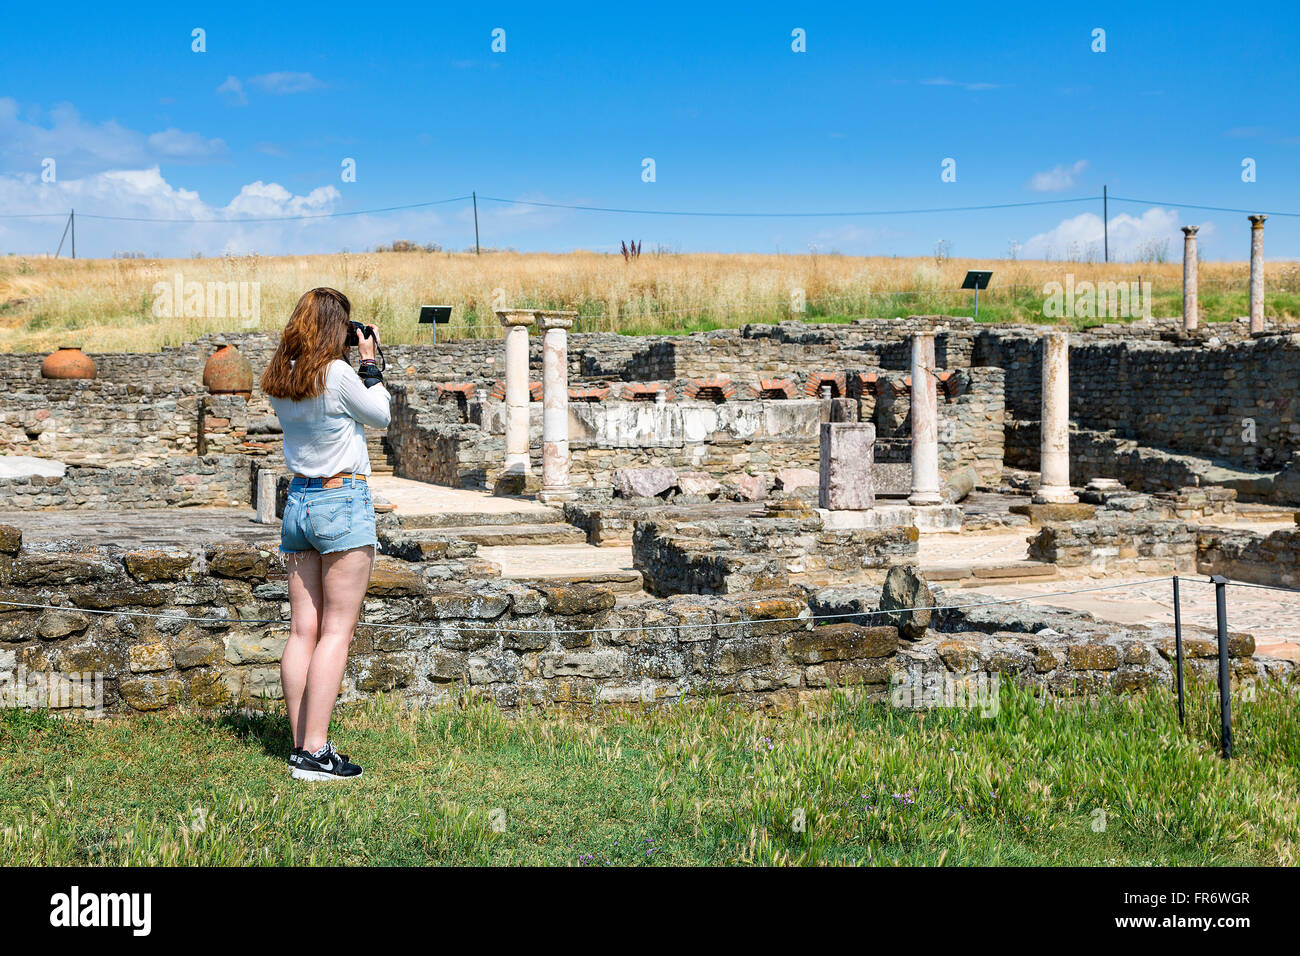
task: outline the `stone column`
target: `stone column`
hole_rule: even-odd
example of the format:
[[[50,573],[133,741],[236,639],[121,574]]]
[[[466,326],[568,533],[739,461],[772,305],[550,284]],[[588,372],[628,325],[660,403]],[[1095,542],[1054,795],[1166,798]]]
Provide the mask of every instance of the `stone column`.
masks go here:
[[[1252,215],[1248,217],[1251,223],[1251,245],[1249,299],[1250,305],[1250,332],[1255,333],[1264,332],[1264,275],[1263,230],[1266,215]]]
[[[569,443],[567,360],[567,330],[572,327],[577,312],[539,311],[536,315],[544,332],[543,347],[543,450],[541,487],[537,497],[544,502],[560,501],[574,497],[569,485],[570,456]]]
[[[1197,271],[1198,266],[1196,236],[1199,226],[1186,226],[1181,228],[1184,235],[1183,282],[1183,328],[1186,332],[1195,330],[1198,324]]]
[[[1069,337],[1066,331],[1051,331],[1042,336],[1040,476],[1040,488],[1033,498],[1036,503],[1074,503],[1078,500],[1071,490],[1069,477]]]
[[[915,332],[912,337],[911,398],[911,443],[912,491],[908,501],[915,506],[940,505],[942,501],[938,465],[936,378],[934,374],[935,336],[932,332]]]
[[[259,468],[257,472],[256,495],[255,505],[256,511],[255,519],[258,523],[272,524],[277,522],[276,511],[277,483],[274,471],[269,468]]]
[[[526,475],[531,475],[529,448],[529,327],[535,323],[534,311],[512,310],[497,312],[500,322],[506,329],[504,353],[505,371],[504,375],[506,412],[505,429],[505,472]]]

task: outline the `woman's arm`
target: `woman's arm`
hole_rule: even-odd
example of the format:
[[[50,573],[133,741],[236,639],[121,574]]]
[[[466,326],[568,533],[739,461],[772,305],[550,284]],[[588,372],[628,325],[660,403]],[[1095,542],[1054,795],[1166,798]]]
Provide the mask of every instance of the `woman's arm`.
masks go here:
[[[382,383],[368,389],[350,366],[340,361],[340,368],[334,383],[344,411],[353,418],[364,425],[376,428],[386,428],[390,425],[391,414],[390,407],[391,397]]]

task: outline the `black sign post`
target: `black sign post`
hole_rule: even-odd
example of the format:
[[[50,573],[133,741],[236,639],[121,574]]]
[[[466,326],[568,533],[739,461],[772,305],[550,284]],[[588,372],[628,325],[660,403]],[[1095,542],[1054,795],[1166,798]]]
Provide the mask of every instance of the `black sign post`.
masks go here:
[[[433,345],[437,340],[437,325],[450,323],[451,307],[447,306],[421,306],[418,322],[422,324],[429,324],[433,326]]]
[[[979,291],[988,287],[992,275],[991,271],[968,271],[961,288],[975,290],[975,319],[978,320],[979,296]]]

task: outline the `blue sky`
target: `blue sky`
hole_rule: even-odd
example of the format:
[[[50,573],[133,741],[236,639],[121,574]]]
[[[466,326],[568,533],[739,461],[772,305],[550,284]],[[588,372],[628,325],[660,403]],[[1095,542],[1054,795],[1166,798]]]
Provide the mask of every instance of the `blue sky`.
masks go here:
[[[1300,24],[1293,5],[1252,4],[1248,16],[1229,16],[1222,5],[1039,4],[654,4],[584,5],[214,5],[204,12],[157,4],[10,7],[0,45],[0,216],[78,208],[78,255],[361,250],[398,237],[463,249],[475,239],[469,203],[305,222],[248,223],[236,219],[347,212],[468,195],[642,209],[753,212],[888,210],[1064,199],[1109,192],[1145,203],[1110,203],[1112,249],[1121,259],[1166,239],[1171,258],[1181,255],[1179,224],[1200,223],[1203,258],[1245,259],[1250,245],[1245,214],[1173,208],[1169,201],[1300,213],[1300,112],[1294,85]],[[955,257],[1005,257],[1013,240],[1026,258],[1099,252],[1100,202],[943,214],[824,218],[695,218],[582,212],[480,200],[483,244],[549,251],[616,248],[621,238],[683,250],[925,255],[943,238]],[[56,219],[0,218],[0,253],[52,251],[63,225]],[[1270,258],[1300,257],[1300,219],[1274,216],[1265,233]],[[222,222],[146,223],[90,219],[92,215]],[[193,28],[205,30],[206,52],[191,51]],[[956,161],[956,182],[940,181],[945,158]],[[356,160],[356,182],[341,181],[343,160]],[[806,31],[806,53],[790,49],[795,28]],[[1241,182],[1245,158],[1256,161],[1256,182]],[[1104,54],[1090,50],[1097,27],[1106,30]],[[655,182],[642,181],[643,159],[655,161]],[[505,53],[490,50],[497,28],[505,31]],[[41,181],[51,158],[55,181]]]

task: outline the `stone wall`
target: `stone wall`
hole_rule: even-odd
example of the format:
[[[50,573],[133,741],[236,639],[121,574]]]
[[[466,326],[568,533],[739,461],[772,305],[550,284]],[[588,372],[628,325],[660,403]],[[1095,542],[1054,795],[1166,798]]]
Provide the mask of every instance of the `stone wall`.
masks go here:
[[[1258,532],[1202,527],[1197,529],[1197,571],[1210,575],[1218,574],[1237,581],[1300,589],[1300,528],[1282,529],[1265,535]]]
[[[770,505],[765,516],[748,519],[694,519],[682,521],[654,518],[636,522],[633,535],[633,566],[642,573],[644,589],[654,594],[734,594],[798,584],[812,586],[881,583],[889,568],[916,559],[918,534],[914,527],[876,531],[824,529],[821,514],[794,500]]]
[[[496,580],[447,582],[432,577],[431,568],[380,558],[372,576],[343,682],[344,700],[387,691],[422,706],[480,694],[507,710],[549,706],[584,712],[603,705],[670,703],[701,694],[719,694],[747,706],[785,706],[838,686],[859,685],[863,693],[904,706],[945,704],[917,695],[931,676],[940,675],[947,686],[994,674],[1063,693],[1122,692],[1171,685],[1169,628],[1111,625],[1059,610],[1018,606],[959,608],[940,592],[933,630],[910,642],[865,609],[877,600],[879,589],[780,590],[727,596],[687,595],[617,604],[612,590],[590,585],[536,587]],[[24,549],[16,529],[0,526],[0,600],[54,606],[48,609],[0,605],[0,694],[5,700],[38,682],[57,692],[45,701],[14,700],[20,706],[68,704],[60,689],[84,675],[97,675],[104,709],[113,714],[263,704],[280,696],[279,660],[287,637],[288,604],[284,573],[272,552],[230,542],[201,551]],[[1289,662],[1251,658],[1255,644],[1249,635],[1232,635],[1233,679],[1288,676]],[[1188,673],[1213,677],[1215,642],[1195,627],[1187,627]],[[857,615],[814,627],[815,615]]]
[[[102,510],[169,507],[192,507],[249,506],[253,500],[256,471],[261,460],[243,455],[210,455],[170,459],[151,466],[69,466],[63,476],[33,476],[0,480],[0,498],[10,510],[75,509]]]
[[[897,632],[891,628],[813,628],[807,601],[794,591],[753,594],[733,599],[693,597],[616,606],[613,591],[591,585],[532,587],[492,580],[453,585],[425,580],[416,567],[381,559],[370,582],[362,618],[392,627],[359,627],[346,670],[343,699],[387,691],[426,704],[446,701],[462,693],[485,695],[504,708],[556,706],[584,710],[603,704],[671,702],[689,694],[718,693],[758,706],[796,697],[821,679],[807,680],[809,669],[831,659],[853,664],[888,657],[897,650]],[[17,676],[101,673],[108,712],[153,711],[179,705],[204,708],[263,701],[280,696],[279,659],[287,637],[287,625],[257,623],[289,617],[284,575],[271,552],[231,543],[217,545],[200,554],[178,551],[51,551],[22,549],[15,529],[0,528],[0,596],[20,602],[62,605],[57,611],[0,607],[0,685]],[[150,618],[91,613],[119,609],[158,615]]]
[[[1185,522],[1176,521],[1146,520],[1119,515],[1101,514],[1096,519],[1044,525],[1029,541],[1028,558],[1051,563],[1064,570],[1075,569],[1097,573],[1165,573],[1194,571],[1196,567],[1197,542],[1195,533]]]
[[[1288,463],[1300,448],[1300,420],[1291,384],[1300,378],[1300,335],[1271,335],[1258,338],[1190,339],[1183,342],[1168,341],[1136,330],[1131,336],[1080,334],[1070,336],[1071,419],[1083,430],[1113,431],[1117,437],[1172,453],[1212,459],[1246,470],[1274,470]],[[975,363],[1003,368],[1008,422],[1035,422],[1039,419],[1040,377],[1039,330],[1012,327],[983,329],[977,337]],[[1037,457],[1028,430],[1020,441],[1008,431],[1008,462]]]

